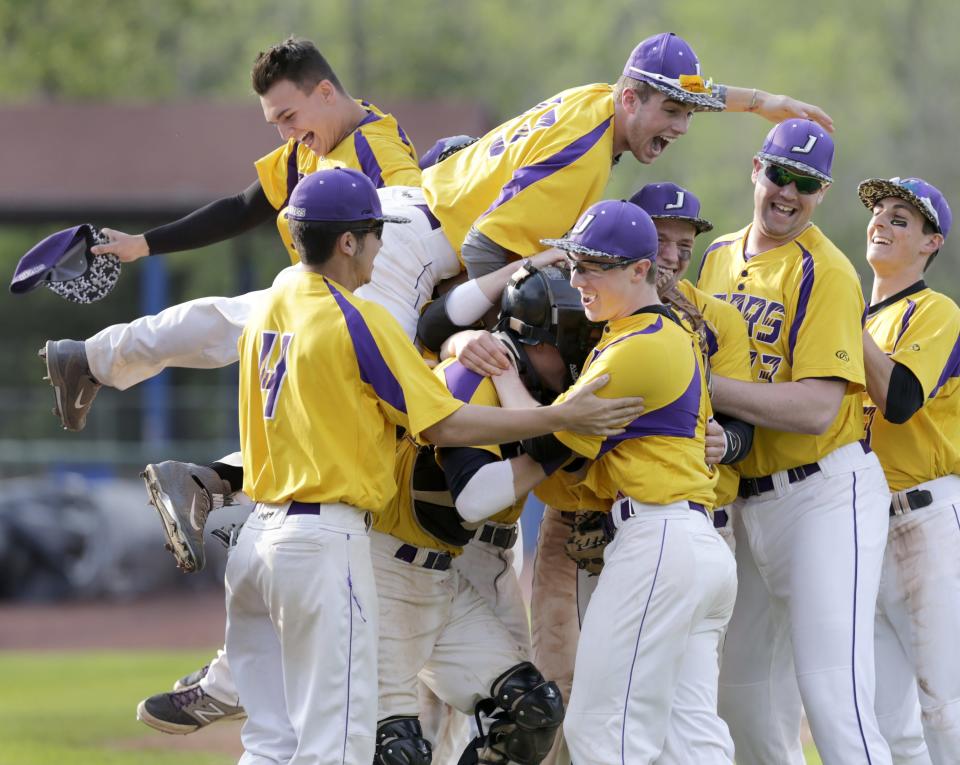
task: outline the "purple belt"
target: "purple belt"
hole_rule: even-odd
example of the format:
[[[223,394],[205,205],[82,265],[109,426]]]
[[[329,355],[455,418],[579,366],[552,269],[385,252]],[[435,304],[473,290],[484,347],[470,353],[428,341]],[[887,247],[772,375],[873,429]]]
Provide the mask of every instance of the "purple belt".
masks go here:
[[[614,516],[618,515],[621,521],[624,522],[630,518],[635,517],[640,517],[634,511],[631,500],[627,499],[627,501],[620,500],[618,506],[611,509],[610,513],[606,514],[603,519],[604,532],[608,539],[612,539],[616,529],[614,522]],[[709,515],[705,507],[701,504],[689,500],[687,503],[689,509],[702,513],[709,521]]]
[[[445,571],[449,569],[452,561],[452,556],[448,553],[444,552],[430,551],[426,556],[423,562],[415,564],[427,569]],[[420,548],[409,544],[403,544],[396,552],[393,557],[413,565]]]

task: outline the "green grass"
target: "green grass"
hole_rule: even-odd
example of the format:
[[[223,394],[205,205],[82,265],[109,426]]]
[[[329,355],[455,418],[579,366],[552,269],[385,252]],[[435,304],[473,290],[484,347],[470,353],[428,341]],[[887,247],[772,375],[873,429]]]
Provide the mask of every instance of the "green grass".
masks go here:
[[[222,753],[165,749],[168,739],[164,734],[153,732],[135,719],[136,704],[145,696],[170,688],[172,681],[202,665],[213,654],[194,652],[109,652],[56,653],[0,652],[0,765],[184,765],[226,765],[235,759]]]
[[[226,765],[235,761],[232,757],[214,752],[166,750],[170,738],[151,731],[135,720],[135,706],[142,697],[170,687],[173,680],[200,666],[210,658],[211,653],[189,652],[112,652],[54,653],[0,652],[0,765],[185,765]],[[814,747],[809,745],[806,753],[808,765],[822,765]]]

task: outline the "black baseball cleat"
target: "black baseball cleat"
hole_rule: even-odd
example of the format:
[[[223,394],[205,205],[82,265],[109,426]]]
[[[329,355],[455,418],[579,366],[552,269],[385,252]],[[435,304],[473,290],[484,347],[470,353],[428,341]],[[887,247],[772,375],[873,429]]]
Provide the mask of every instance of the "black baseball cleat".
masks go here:
[[[186,735],[216,722],[246,718],[246,713],[244,709],[219,700],[205,693],[198,685],[185,690],[156,694],[140,702],[137,708],[137,719],[156,730],[171,734]]]
[[[219,507],[230,504],[231,487],[212,468],[191,463],[167,461],[160,463],[147,465],[142,474],[152,504],[159,513],[167,540],[167,547],[175,557],[178,567],[187,573],[201,570],[205,564],[203,533],[208,514]]]
[[[101,386],[95,379],[90,371],[83,341],[67,340],[46,341],[45,347],[39,350],[38,355],[45,360],[47,375],[44,379],[48,380],[55,391],[56,405],[53,412],[60,420],[65,430],[80,431],[85,427],[87,415]]]

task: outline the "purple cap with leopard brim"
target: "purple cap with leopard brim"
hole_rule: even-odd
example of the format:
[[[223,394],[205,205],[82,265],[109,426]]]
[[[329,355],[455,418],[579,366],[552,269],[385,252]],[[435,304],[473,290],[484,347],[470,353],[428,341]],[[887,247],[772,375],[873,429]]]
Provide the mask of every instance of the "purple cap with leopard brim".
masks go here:
[[[919,178],[905,178],[895,177],[890,179],[873,178],[861,182],[858,187],[858,194],[865,207],[872,209],[880,200],[890,197],[898,197],[910,203],[932,224],[945,240],[952,224],[952,212],[943,194],[934,186]]]
[[[834,154],[834,143],[828,132],[820,125],[808,119],[796,118],[779,123],[770,130],[757,157],[761,160],[776,164],[828,183],[832,183],[831,171]]]
[[[420,159],[419,166],[421,170],[425,170],[442,161],[453,154],[477,141],[477,138],[466,135],[457,135],[439,139],[430,149],[428,149]]]
[[[121,268],[119,259],[113,254],[94,255],[89,251],[92,246],[103,243],[105,239],[92,224],[82,224],[55,233],[47,237],[30,249],[19,261],[10,285],[10,291],[15,294],[22,294],[30,291],[41,285],[72,302],[83,304],[95,302],[103,298],[113,290],[119,278]]]
[[[586,210],[568,234],[559,239],[542,239],[541,243],[547,246],[600,259],[615,260],[634,260],[649,259],[655,261],[659,247],[656,227],[649,215],[637,205],[621,200],[607,200],[596,203]]]
[[[644,82],[678,102],[689,103],[704,111],[722,111],[726,108],[722,100],[713,96],[710,87],[701,76],[699,60],[689,43],[673,33],[662,33],[643,40],[632,52],[624,67],[622,75]]]
[[[694,226],[698,235],[713,230],[713,225],[707,220],[700,217],[700,201],[693,193],[674,183],[665,182],[648,184],[642,188],[630,198],[630,202],[639,206],[647,212],[652,219],[669,219],[689,222]]]
[[[310,222],[327,222],[332,223],[370,220],[393,223],[411,223],[410,218],[384,215],[376,188],[365,174],[350,168],[338,167],[333,169],[321,170],[308,175],[298,182],[290,197],[286,213],[286,219]]]

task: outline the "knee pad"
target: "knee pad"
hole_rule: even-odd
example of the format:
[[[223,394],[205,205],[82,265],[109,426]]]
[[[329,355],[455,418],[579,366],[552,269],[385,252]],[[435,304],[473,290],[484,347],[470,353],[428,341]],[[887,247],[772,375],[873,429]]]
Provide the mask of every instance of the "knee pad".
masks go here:
[[[420,723],[416,717],[396,716],[387,718],[378,723],[376,737],[376,748],[373,765],[429,765],[432,761],[432,749],[430,743],[422,737],[422,731]]]
[[[493,713],[493,720],[486,734],[471,742],[460,761],[460,765],[514,762],[520,765],[537,765],[546,756],[553,744],[557,729],[563,721],[564,707],[560,691],[554,682],[546,680],[533,664],[525,662],[511,668],[495,681],[491,689],[492,698],[478,707],[478,712]]]
[[[532,663],[524,662],[513,667],[494,681],[491,690],[491,697],[497,707],[505,712],[506,716],[522,728],[530,730],[547,728],[555,729],[562,723],[564,715],[564,705],[559,689],[553,681],[547,681]]]

